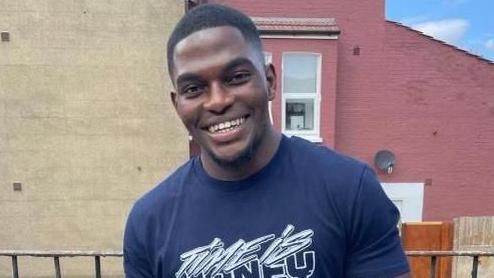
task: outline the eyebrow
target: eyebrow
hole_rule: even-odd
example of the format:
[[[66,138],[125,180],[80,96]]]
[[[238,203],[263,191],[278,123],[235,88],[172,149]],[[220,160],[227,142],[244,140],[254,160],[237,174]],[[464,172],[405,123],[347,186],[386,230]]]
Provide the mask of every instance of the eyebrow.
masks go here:
[[[254,67],[253,63],[248,59],[244,57],[237,57],[229,62],[223,69],[222,72],[225,73],[229,71],[238,66],[244,65],[248,65],[249,66]]]
[[[248,59],[244,57],[237,57],[232,60],[225,65],[221,71],[223,75],[224,74],[236,67],[239,66],[243,65],[247,65],[253,67],[254,67],[253,63]],[[181,83],[193,80],[202,80],[202,79],[199,75],[192,73],[184,73],[177,77],[176,83],[177,85]]]
[[[199,75],[191,73],[186,73],[182,74],[177,78],[176,83],[177,85],[184,82],[194,80],[201,80],[201,77],[200,79]]]

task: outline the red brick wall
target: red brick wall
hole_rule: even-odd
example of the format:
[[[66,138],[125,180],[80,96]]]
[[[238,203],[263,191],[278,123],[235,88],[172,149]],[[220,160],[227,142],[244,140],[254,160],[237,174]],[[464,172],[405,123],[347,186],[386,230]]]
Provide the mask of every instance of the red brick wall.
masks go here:
[[[451,47],[442,44],[418,33],[392,23],[386,23],[383,49],[379,71],[383,78],[377,80],[376,72],[369,76],[362,72],[351,78],[340,74],[338,82],[357,84],[361,91],[338,90],[336,144],[338,150],[372,163],[373,156],[378,149],[390,149],[397,155],[397,164],[391,176],[380,174],[382,182],[422,182],[426,179],[432,179],[432,184],[425,187],[424,220],[449,220],[455,217],[469,215],[494,215],[494,65],[488,63]],[[366,90],[365,82],[380,84],[377,91]]]
[[[329,66],[337,70],[336,96],[332,91],[326,81],[332,81],[331,77],[323,76],[322,93],[337,99],[335,109],[331,109],[335,99],[322,99],[321,130],[324,143],[329,146],[338,148],[338,141],[335,142],[335,136],[338,132],[338,126],[341,116],[338,111],[342,110],[343,118],[347,110],[353,114],[351,110],[341,108],[350,108],[351,104],[346,101],[347,99],[339,96],[353,94],[360,95],[363,89],[367,91],[378,91],[381,83],[370,80],[381,80],[383,76],[380,70],[384,31],[384,0],[328,0],[324,1],[316,0],[299,1],[293,0],[278,1],[262,0],[251,1],[233,0],[213,0],[212,2],[229,5],[237,8],[252,16],[316,17],[328,17],[335,18],[338,25],[342,31],[340,38],[335,42],[325,41],[329,45],[322,48],[330,48],[335,44],[333,51],[335,56],[324,55],[323,59],[331,63]],[[291,45],[287,48],[312,49],[315,42],[298,40],[293,42],[286,40],[281,45]],[[352,56],[353,48],[358,46],[364,55],[358,56]],[[273,111],[282,111],[278,103],[274,102]],[[282,64],[275,65],[280,69]],[[278,124],[275,114],[275,124]],[[324,109],[328,105],[329,111]],[[330,75],[335,71],[329,71]]]
[[[439,43],[404,27],[390,23],[386,24],[383,70],[386,76],[382,92],[377,96],[372,109],[375,113],[390,114],[394,116],[384,121],[387,127],[373,143],[378,144],[384,141],[396,151],[399,161],[397,172],[392,175],[393,180],[407,181],[419,178],[432,178],[432,185],[426,187],[424,210],[426,220],[449,219],[462,215],[494,215],[494,65],[478,59],[451,47]],[[356,138],[343,131],[342,136],[351,143]],[[369,145],[358,140],[357,146]],[[363,125],[365,120],[360,120]]]
[[[329,17],[334,17],[342,32],[338,41],[333,41],[333,46],[327,41],[328,46],[321,46],[317,43],[289,40],[283,42],[265,40],[266,47],[274,54],[273,60],[277,68],[281,68],[281,58],[276,56],[280,50],[304,47],[321,49],[327,62],[332,63],[332,54],[338,63],[325,66],[337,69],[335,126],[327,121],[321,123],[324,138],[334,138],[335,148],[373,165],[373,156],[380,149],[390,149],[397,155],[397,164],[392,175],[378,174],[382,182],[423,182],[427,179],[432,179],[432,184],[425,187],[424,220],[450,220],[454,217],[469,215],[494,215],[494,65],[488,63],[451,47],[442,44],[416,32],[384,20],[384,1],[365,0],[295,1],[250,1],[230,0],[217,2],[228,3],[254,16]],[[332,82],[333,77],[323,76],[323,94],[329,96],[333,93],[326,82]],[[279,102],[274,104],[275,124],[279,124]],[[362,50],[359,56],[352,55],[352,50],[356,45]],[[322,114],[321,120],[333,119],[331,114]],[[332,146],[331,141],[325,139],[325,143]]]
[[[494,66],[456,49],[442,44],[416,32],[386,21],[382,49],[368,54],[364,48],[360,56],[348,56],[340,59],[338,80],[337,103],[336,148],[340,151],[371,163],[375,152],[381,149],[390,149],[397,155],[397,164],[392,175],[378,174],[382,182],[423,182],[427,179],[432,179],[432,184],[425,187],[423,220],[450,220],[455,217],[473,215],[494,215]],[[376,65],[372,55],[378,55],[379,61]],[[363,67],[348,64],[361,63]],[[351,76],[346,73],[350,68]],[[365,69],[369,65],[372,70]],[[369,60],[363,61],[363,56]]]

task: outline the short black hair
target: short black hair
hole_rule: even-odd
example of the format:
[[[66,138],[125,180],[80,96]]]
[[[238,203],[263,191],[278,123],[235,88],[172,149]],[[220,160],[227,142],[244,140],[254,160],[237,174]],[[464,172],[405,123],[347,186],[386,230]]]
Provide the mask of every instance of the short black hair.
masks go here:
[[[264,56],[262,50],[262,45],[259,33],[253,21],[246,15],[239,11],[229,7],[217,4],[203,4],[192,9],[182,17],[175,27],[167,43],[167,61],[169,74],[172,75],[174,63],[173,55],[176,45],[182,40],[193,33],[205,29],[224,26],[230,26],[239,30],[246,41],[248,43],[257,51],[262,62],[264,63]]]

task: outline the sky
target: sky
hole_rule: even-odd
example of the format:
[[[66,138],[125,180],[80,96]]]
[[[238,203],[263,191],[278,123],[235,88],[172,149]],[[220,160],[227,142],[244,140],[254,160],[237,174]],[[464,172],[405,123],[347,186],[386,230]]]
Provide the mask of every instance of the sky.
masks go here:
[[[427,34],[433,37],[480,56],[489,60],[494,61],[494,0],[386,0],[386,19],[398,22]]]

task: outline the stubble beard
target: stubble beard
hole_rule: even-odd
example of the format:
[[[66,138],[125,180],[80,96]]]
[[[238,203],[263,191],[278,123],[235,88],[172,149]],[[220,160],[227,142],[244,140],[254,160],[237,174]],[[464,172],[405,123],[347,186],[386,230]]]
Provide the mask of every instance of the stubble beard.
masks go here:
[[[215,153],[210,150],[205,150],[210,158],[220,167],[225,169],[238,170],[245,166],[254,159],[259,149],[263,142],[261,141],[268,139],[265,137],[269,136],[270,123],[269,121],[258,127],[262,130],[260,134],[254,134],[254,138],[249,142],[247,147],[234,157],[230,159],[226,159],[218,157]]]
[[[254,157],[261,143],[262,135],[254,138],[242,152],[236,156],[231,159],[227,159],[221,158],[216,155],[211,151],[206,150],[211,158],[216,164],[222,168],[235,170],[240,169],[254,159]]]
[[[254,138],[249,142],[247,147],[240,153],[236,156],[230,159],[226,159],[218,157],[213,151],[206,148],[201,148],[201,152],[205,151],[207,154],[215,164],[224,169],[239,170],[250,162],[254,159],[259,149],[262,144],[263,139],[266,140],[272,127],[269,118],[268,109],[266,100],[266,107],[265,112],[267,116],[263,122],[264,123],[257,128],[261,129],[261,134],[253,134]]]

